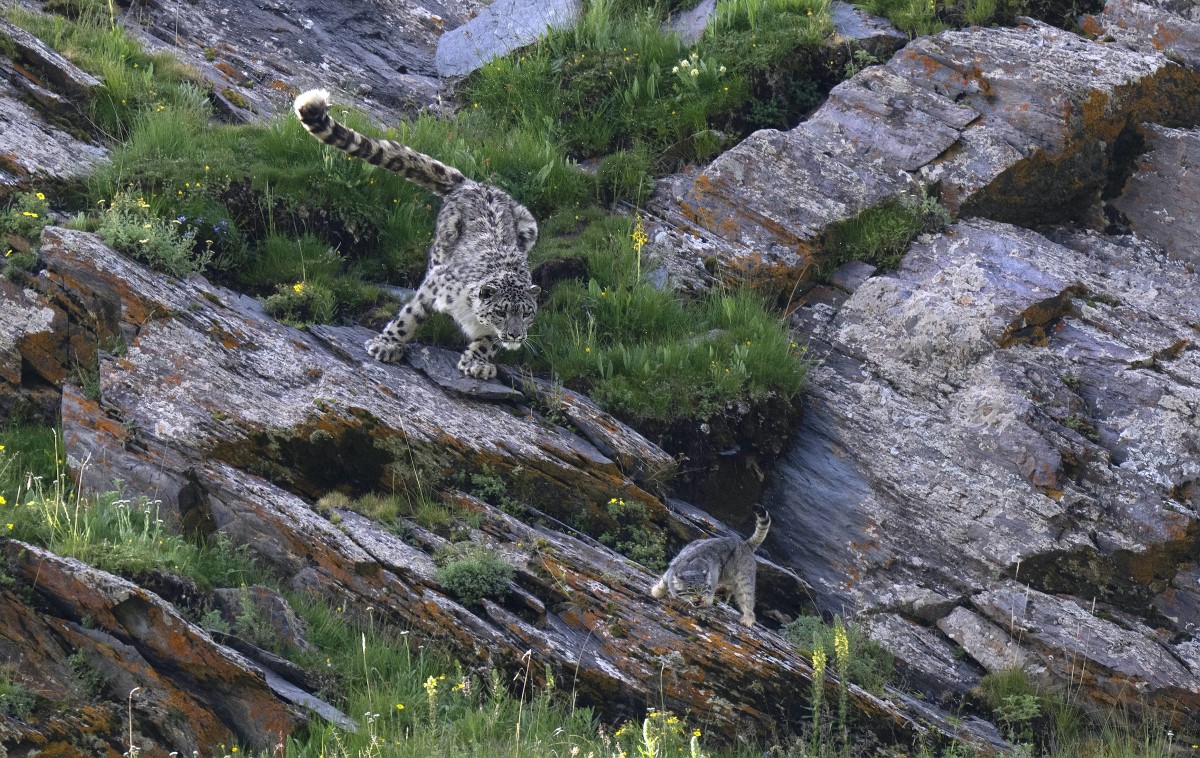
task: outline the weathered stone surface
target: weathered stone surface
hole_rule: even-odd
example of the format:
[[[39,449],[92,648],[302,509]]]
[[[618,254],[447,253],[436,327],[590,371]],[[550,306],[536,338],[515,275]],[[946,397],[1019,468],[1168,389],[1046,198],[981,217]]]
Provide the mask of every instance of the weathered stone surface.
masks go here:
[[[1080,21],[1082,31],[1097,38],[1138,49],[1168,52],[1177,61],[1194,68],[1200,64],[1200,15],[1195,4],[1186,0],[1179,1],[1171,0],[1108,0],[1101,13],[1084,15]]]
[[[150,5],[135,5],[122,19],[128,29],[154,50],[165,50],[185,61],[213,83],[213,99],[225,118],[237,121],[264,120],[289,111],[296,93],[317,86],[337,91],[336,99],[366,111],[387,126],[416,110],[438,105],[441,91],[433,56],[442,32],[457,27],[486,5],[480,0],[356,0],[334,3],[306,0],[267,3],[207,0],[164,0]]]
[[[1112,206],[1118,210],[1135,233],[1160,245],[1174,257],[1196,264],[1200,262],[1200,223],[1194,210],[1200,206],[1200,175],[1191,168],[1200,165],[1200,130],[1182,130],[1146,125],[1142,131],[1148,151],[1138,158],[1134,173],[1127,182],[1123,194],[1112,201]]]
[[[14,25],[5,19],[0,18],[0,37],[7,38],[15,49],[17,55],[23,62],[33,66],[44,76],[49,85],[66,94],[79,98],[91,95],[94,90],[102,85],[101,80],[83,71],[30,33]]]
[[[4,77],[0,77],[0,196],[23,190],[47,189],[51,185],[78,178],[94,171],[101,164],[107,162],[107,150],[99,146],[81,141],[68,133],[47,123],[40,114],[20,99],[18,92]]]
[[[615,461],[624,473],[650,491],[661,490],[666,481],[678,472],[678,465],[675,459],[625,424],[604,411],[585,396],[535,376],[531,382],[548,415],[562,414],[575,429],[605,455]]]
[[[50,227],[42,237],[46,274],[38,280],[79,331],[127,333],[129,350],[120,357],[99,353],[102,402],[90,401],[68,384],[63,387],[63,429],[69,462],[86,489],[106,489],[119,478],[126,492],[162,500],[164,515],[187,531],[223,534],[250,549],[292,588],[335,601],[350,618],[400,624],[452,650],[465,665],[517,670],[532,649],[535,673],[548,663],[559,679],[611,717],[640,715],[649,704],[695,715],[720,733],[767,732],[804,718],[809,665],[766,627],[741,628],[735,612],[722,606],[699,616],[648,597],[654,575],[591,539],[524,523],[464,493],[447,494],[454,506],[479,513],[481,527],[471,538],[514,563],[518,575],[507,596],[471,610],[458,603],[438,581],[431,554],[445,543],[415,526],[404,526],[419,548],[354,512],[316,513],[297,493],[315,496],[335,487],[392,489],[417,456],[431,469],[443,464],[467,472],[489,469],[507,474],[514,496],[548,512],[538,518],[576,518],[585,507],[599,520],[611,496],[643,502],[672,546],[699,533],[698,521],[677,515],[622,474],[611,460],[563,429],[499,403],[472,401],[444,392],[415,369],[356,359],[367,330],[323,330],[318,337],[269,321],[255,302],[195,279],[174,281],[114,255],[89,235]],[[892,692],[883,698],[851,688],[858,724],[901,740],[940,740],[953,733],[992,752],[1000,745],[993,731],[952,726],[942,713]],[[74,594],[72,617],[91,611],[98,628],[132,646],[151,664],[165,656],[173,638],[160,629],[152,642],[125,630],[126,615],[106,612],[81,591]],[[763,563],[763,620],[786,621],[808,588],[785,569]]]
[[[993,623],[975,612],[962,607],[958,607],[945,617],[939,620],[937,626],[945,635],[962,647],[969,656],[989,672],[997,672],[1015,669],[1026,669],[1030,657],[1016,638],[1012,619],[1001,620],[1003,627]]]
[[[270,588],[260,585],[238,588],[222,588],[212,591],[212,597],[216,608],[220,610],[223,618],[234,630],[241,631],[250,616],[268,632],[273,639],[287,648],[304,651],[312,650],[313,646],[307,640],[307,629],[303,621],[297,616],[286,599]]]
[[[880,613],[865,619],[865,629],[873,640],[881,644],[896,656],[899,686],[906,691],[916,691],[932,702],[949,704],[962,698],[976,685],[983,670],[972,661],[956,653],[955,649],[946,639],[935,631],[893,613]]]
[[[1144,615],[1147,626],[1164,626],[1179,635],[1167,650],[1194,640],[1195,629],[1159,616],[1149,604],[1166,592],[1194,558],[1200,529],[1194,483],[1200,476],[1200,352],[1192,346],[1200,319],[1200,282],[1195,271],[1135,238],[1106,239],[1094,233],[1063,235],[1059,245],[1027,230],[979,220],[954,225],[939,239],[913,245],[895,274],[868,278],[831,317],[805,320],[814,331],[810,349],[825,360],[809,374],[810,399],[791,451],[780,465],[763,501],[775,518],[772,547],[811,584],[822,608],[928,619],[936,603],[917,613],[908,587],[918,587],[950,601],[984,590],[996,576],[1016,578],[1042,592],[1072,595],[1089,608],[1092,599]]]
[[[674,14],[665,24],[666,28],[676,32],[684,43],[690,45],[698,41],[704,33],[710,18],[716,10],[716,0],[702,0],[695,5]]]
[[[438,41],[435,60],[438,75],[442,77],[462,77],[481,67],[493,59],[536,41],[548,28],[555,29],[564,28],[573,24],[581,11],[580,0],[496,0],[468,22],[443,34]]]
[[[524,400],[524,394],[495,380],[484,381],[465,376],[457,367],[461,353],[434,346],[412,345],[406,353],[405,358],[408,364],[419,370],[444,389],[480,400],[520,402]]]
[[[1031,667],[1036,677],[1056,683],[1071,681],[1095,703],[1110,707],[1130,704],[1129,690],[1137,690],[1141,696],[1136,704],[1152,706],[1167,714],[1179,714],[1180,722],[1193,723],[1200,710],[1200,677],[1183,665],[1155,631],[1120,614],[1106,613],[1107,618],[1098,617],[1079,601],[1036,592],[1011,580],[975,596],[971,601],[979,611],[997,625],[1006,625],[1011,637],[1034,657]]]
[[[39,294],[5,279],[0,279],[0,416],[7,418],[24,415],[51,420],[57,413],[57,392],[52,390],[53,385],[61,384],[67,373],[68,357],[65,313],[53,307]]]
[[[6,607],[21,618],[21,627],[46,635],[32,640],[7,638],[3,643],[5,660],[21,656],[31,686],[53,698],[66,699],[65,687],[78,687],[78,678],[64,673],[64,656],[54,659],[57,650],[78,650],[98,677],[102,695],[119,705],[103,709],[112,721],[92,735],[97,743],[120,744],[123,704],[136,687],[130,703],[138,730],[161,756],[168,750],[210,752],[222,744],[239,744],[268,751],[297,724],[297,716],[273,695],[260,671],[238,654],[213,642],[204,631],[186,621],[165,601],[123,579],[28,544],[6,539],[0,545],[9,575],[32,590],[53,616],[47,625],[12,605],[12,595],[5,591]],[[30,649],[46,651],[45,659],[30,660],[23,651]]]
[[[908,42],[908,37],[885,18],[871,14],[850,3],[836,0],[829,5],[835,34],[835,42],[850,45],[855,49],[865,50],[880,60],[884,60]]]
[[[1016,28],[971,28],[914,40],[883,66],[870,67],[833,89],[827,102],[810,119],[789,132],[766,130],[755,133],[694,177],[663,182],[649,206],[669,221],[697,233],[720,237],[734,248],[719,258],[722,267],[768,291],[786,294],[822,260],[824,231],[832,224],[935,184],[941,201],[954,213],[1031,224],[1068,220],[1094,221],[1118,140],[1143,120],[1170,123],[1193,121],[1199,105],[1196,73],[1169,62],[1162,54],[1097,43],[1036,21]]]

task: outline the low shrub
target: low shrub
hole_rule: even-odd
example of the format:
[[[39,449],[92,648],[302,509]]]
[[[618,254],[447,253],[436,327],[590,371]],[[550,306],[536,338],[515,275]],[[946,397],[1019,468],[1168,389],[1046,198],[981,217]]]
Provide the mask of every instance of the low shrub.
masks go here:
[[[465,605],[472,606],[480,604],[483,598],[498,598],[506,594],[508,585],[515,573],[512,566],[485,549],[467,542],[465,547],[460,545],[456,557],[449,558],[437,571],[436,576],[438,582],[444,586]]]

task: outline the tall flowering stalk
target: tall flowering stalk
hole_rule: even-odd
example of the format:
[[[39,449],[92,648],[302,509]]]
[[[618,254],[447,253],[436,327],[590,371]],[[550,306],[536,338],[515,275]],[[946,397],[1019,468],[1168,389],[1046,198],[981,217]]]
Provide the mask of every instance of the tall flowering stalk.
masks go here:
[[[811,701],[812,701],[812,724],[811,747],[812,752],[816,755],[820,742],[820,716],[823,699],[823,688],[827,662],[827,656],[822,642],[819,635],[814,634],[813,647],[813,669]]]
[[[848,636],[844,625],[840,617],[835,617],[834,626],[834,643],[839,681],[839,725],[842,732],[843,752],[847,754],[849,749],[848,726],[848,672],[850,661],[850,648]]]
[[[640,282],[641,276],[641,264],[642,258],[641,253],[644,246],[648,240],[648,235],[645,230],[643,217],[639,214],[636,218],[635,224],[631,234],[633,248],[637,256],[637,277]]]

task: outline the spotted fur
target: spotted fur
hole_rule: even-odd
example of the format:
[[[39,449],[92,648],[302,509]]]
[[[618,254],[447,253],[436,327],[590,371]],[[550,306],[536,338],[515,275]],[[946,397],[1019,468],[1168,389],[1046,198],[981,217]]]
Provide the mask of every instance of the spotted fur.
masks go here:
[[[539,234],[536,221],[526,208],[497,187],[468,179],[458,170],[395,141],[371,138],[339,123],[329,115],[329,94],[317,89],[298,96],[294,109],[305,128],[317,139],[382,168],[394,172],[442,197],[426,274],[414,297],[366,348],[371,357],[384,362],[399,361],[418,326],[434,312],[448,313],[458,324],[470,342],[457,365],[467,376],[491,380],[497,372],[491,360],[499,348],[516,349],[523,343],[536,312],[536,297],[541,288],[531,283],[527,254]]]
[[[694,541],[685,546],[671,562],[661,579],[651,590],[652,597],[661,599],[667,596],[688,601],[693,607],[712,606],[717,592],[731,594],[742,614],[741,623],[748,627],[755,623],[754,609],[756,581],[756,562],[753,553],[765,539],[771,524],[770,515],[765,509],[755,506],[756,526],[754,533],[745,540],[736,537],[710,538]]]

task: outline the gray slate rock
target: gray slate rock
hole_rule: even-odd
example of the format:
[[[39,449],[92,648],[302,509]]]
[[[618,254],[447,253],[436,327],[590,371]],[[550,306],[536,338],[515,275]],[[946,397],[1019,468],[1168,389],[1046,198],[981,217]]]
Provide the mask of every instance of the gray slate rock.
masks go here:
[[[191,65],[213,84],[213,98],[222,117],[232,122],[264,121],[289,112],[296,93],[318,86],[335,92],[334,100],[362,109],[388,127],[421,109],[439,106],[442,92],[433,57],[440,35],[462,23],[483,6],[482,0],[351,0],[333,3],[316,0],[274,0],[265,3],[248,0],[164,0],[150,4],[137,4],[121,20],[137,39],[155,51],[166,51]]]
[[[671,30],[676,32],[685,44],[690,45],[698,41],[704,33],[710,18],[716,10],[717,0],[702,0],[694,6],[675,14],[664,25]]]
[[[1134,173],[1127,182],[1122,195],[1112,201],[1112,206],[1120,211],[1132,230],[1140,236],[1160,244],[1172,257],[1200,265],[1200,215],[1196,212],[1200,205],[1200,172],[1194,169],[1200,166],[1200,129],[1182,130],[1147,124],[1142,129],[1148,151],[1137,159]]]
[[[884,60],[909,41],[908,36],[899,30],[885,18],[869,13],[850,3],[836,0],[829,5],[837,41],[844,44],[851,44],[854,48],[866,50],[880,60]]]
[[[1108,0],[1100,14],[1084,15],[1080,21],[1081,31],[1100,39],[1109,40],[1116,44],[1146,51],[1169,51],[1176,60],[1194,69],[1200,65],[1200,6],[1190,0]]]
[[[1036,21],[1014,28],[969,28],[914,40],[882,66],[871,66],[833,89],[825,105],[791,132],[758,131],[696,175],[664,180],[650,202],[651,210],[682,230],[723,240],[729,247],[717,257],[722,269],[767,291],[786,293],[824,260],[823,234],[830,226],[878,205],[915,198],[924,186],[937,186],[941,202],[954,213],[1029,224],[1074,220],[1095,222],[1117,139],[1134,122],[1188,120],[1200,109],[1200,77],[1168,61],[1161,53],[1093,42]]]
[[[776,522],[771,541],[777,556],[810,582],[822,608],[928,619],[929,611],[917,611],[910,588],[922,588],[950,600],[986,590],[996,576],[1016,576],[1035,590],[1136,610],[1148,626],[1165,626],[1180,636],[1167,649],[1189,644],[1197,630],[1162,618],[1149,604],[1165,597],[1194,549],[1200,503],[1190,483],[1200,477],[1200,352],[1192,345],[1200,318],[1200,282],[1195,271],[1134,237],[1110,241],[1093,233],[1064,235],[1057,244],[1028,230],[977,220],[953,225],[945,236],[912,246],[896,273],[866,279],[829,321],[813,317],[811,350],[825,360],[808,375],[809,403],[792,447],[763,498]],[[1152,688],[1158,679],[1147,671],[1143,680]]]
[[[495,0],[489,6],[468,22],[442,35],[438,42],[436,53],[436,72],[443,78],[464,76],[478,69],[493,59],[536,41],[549,28],[556,29],[565,28],[573,24],[581,11],[580,0]]]

